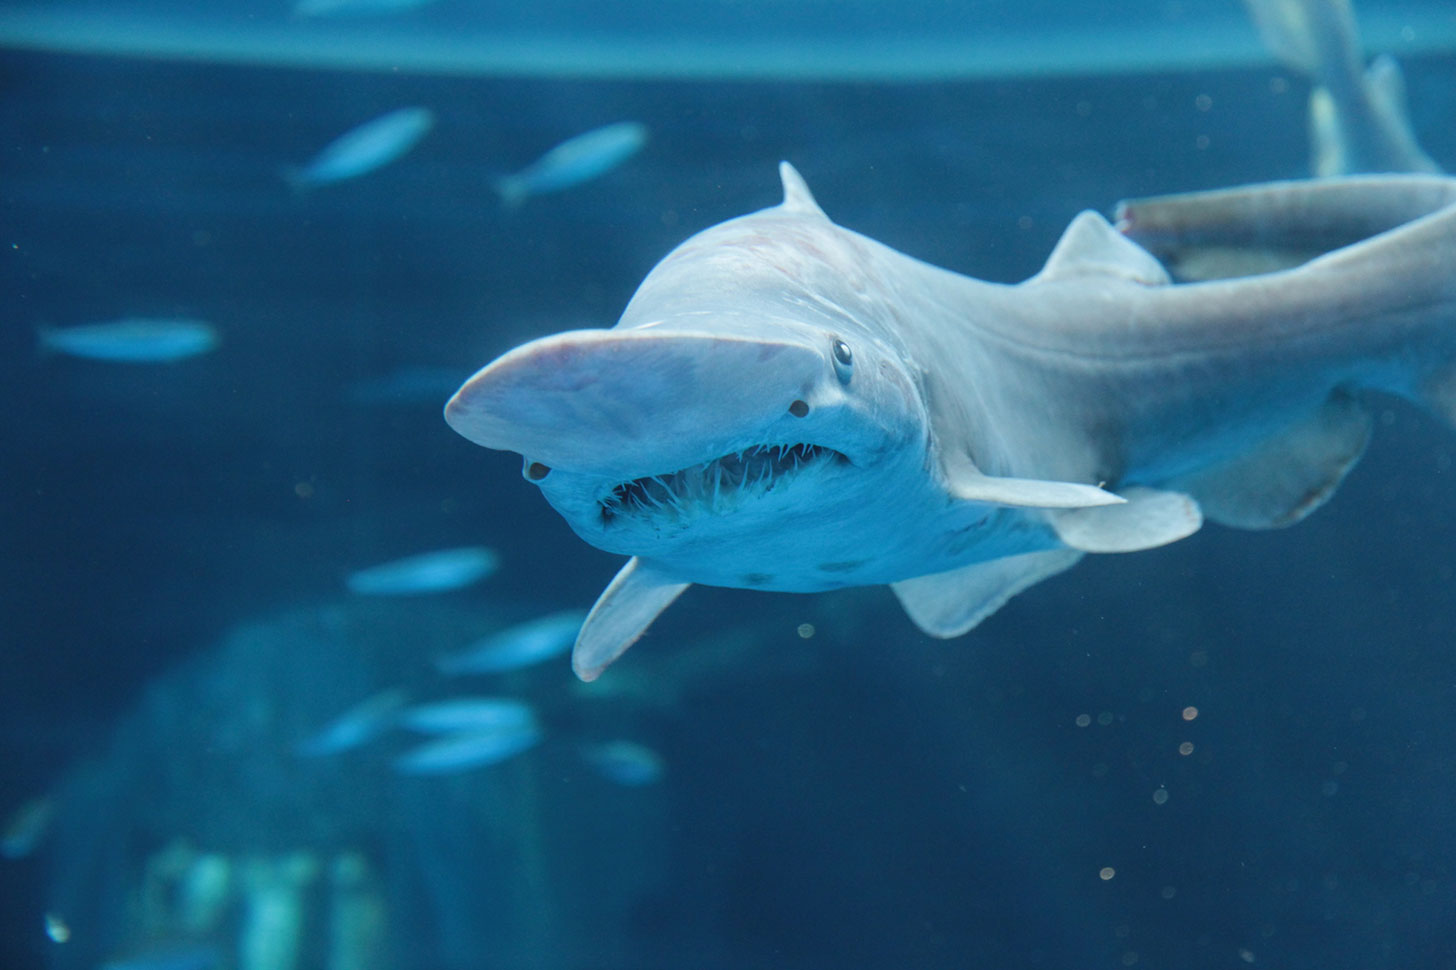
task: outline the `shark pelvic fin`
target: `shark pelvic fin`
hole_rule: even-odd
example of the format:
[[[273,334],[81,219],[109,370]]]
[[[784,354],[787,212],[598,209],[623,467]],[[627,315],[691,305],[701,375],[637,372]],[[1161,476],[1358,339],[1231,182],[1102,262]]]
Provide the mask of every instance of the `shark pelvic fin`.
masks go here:
[[[640,637],[650,625],[690,584],[673,580],[639,558],[633,557],[618,573],[599,597],[583,624],[573,650],[572,667],[582,681],[593,681]]]
[[[1198,503],[1187,494],[1132,486],[1121,493],[1126,504],[1097,508],[1059,511],[1052,514],[1051,523],[1061,541],[1070,548],[1085,552],[1102,553],[1131,552],[1157,547],[1185,538],[1200,529],[1203,519]]]
[[[1298,421],[1242,455],[1180,480],[1177,485],[1197,497],[1208,519],[1224,525],[1248,529],[1266,529],[1291,525],[1306,516],[1331,496],[1347,472],[1360,459],[1371,433],[1371,418],[1356,399],[1341,393],[1304,419]],[[1456,420],[1456,407],[1449,416]]]
[[[788,212],[826,216],[815,200],[806,182],[793,166],[788,161],[781,161],[779,168],[784,195],[781,208]]]
[[[1022,554],[893,583],[892,588],[910,619],[926,634],[940,638],[949,638],[965,634],[1005,604],[1015,594],[1074,565],[1083,556],[1079,550],[1056,549]]]
[[[1088,210],[1079,214],[1065,230],[1042,270],[1030,282],[1070,279],[1098,276],[1118,278],[1148,286],[1168,285],[1171,280],[1166,270],[1153,255],[1120,233],[1101,214]]]

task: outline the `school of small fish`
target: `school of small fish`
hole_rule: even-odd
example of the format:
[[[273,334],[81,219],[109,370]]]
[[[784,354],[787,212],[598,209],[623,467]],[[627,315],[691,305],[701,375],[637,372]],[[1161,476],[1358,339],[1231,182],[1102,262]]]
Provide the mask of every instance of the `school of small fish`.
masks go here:
[[[211,322],[185,317],[123,317],[115,320],[36,328],[39,352],[113,363],[169,363],[203,355],[218,348],[221,334]],[[416,105],[397,108],[362,123],[333,138],[304,163],[279,167],[283,180],[299,195],[335,184],[355,180],[391,165],[416,149],[436,125],[437,117],[431,108]],[[638,153],[646,145],[649,129],[640,122],[622,120],[568,138],[519,171],[497,177],[492,184],[506,208],[516,208],[532,196],[565,191],[604,176]],[[441,368],[418,368],[355,387],[358,403],[386,403],[418,397],[425,389],[432,393],[444,384]],[[392,13],[424,5],[432,0],[300,0],[293,9],[296,17],[347,16]],[[459,384],[458,378],[439,395],[443,399]]]

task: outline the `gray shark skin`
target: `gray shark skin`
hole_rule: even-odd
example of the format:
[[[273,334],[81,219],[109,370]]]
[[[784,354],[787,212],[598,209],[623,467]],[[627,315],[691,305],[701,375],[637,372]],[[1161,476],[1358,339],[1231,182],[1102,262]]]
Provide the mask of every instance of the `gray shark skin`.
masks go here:
[[[888,582],[920,628],[940,638],[963,634],[1024,588],[1071,566],[1086,553],[1148,549],[1189,536],[1207,519],[1245,529],[1294,523],[1327,499],[1364,449],[1372,425],[1361,395],[1370,390],[1401,395],[1456,423],[1456,205],[1456,180],[1391,176],[1375,180],[1294,183],[1246,189],[1248,211],[1280,214],[1265,237],[1296,236],[1327,219],[1321,192],[1395,214],[1372,220],[1386,230],[1278,273],[1176,285],[1156,258],[1090,211],[1072,221],[1041,272],[1017,286],[987,283],[931,266],[830,222],[793,168],[784,163],[782,204],[705,230],[683,243],[652,270],[613,329],[572,331],[535,340],[503,355],[473,376],[445,407],[448,424],[473,443],[523,454],[525,474],[585,541],[632,558],[603,593],[579,633],[572,662],[579,677],[593,680],[691,583],[800,593]],[[1133,204],[1126,231],[1139,232]]]

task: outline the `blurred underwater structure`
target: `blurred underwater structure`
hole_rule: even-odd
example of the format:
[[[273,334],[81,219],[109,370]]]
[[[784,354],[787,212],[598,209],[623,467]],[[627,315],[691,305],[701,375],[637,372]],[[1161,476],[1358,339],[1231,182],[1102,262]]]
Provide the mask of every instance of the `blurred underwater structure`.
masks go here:
[[[68,932],[68,945],[55,947],[55,967],[160,966],[189,955],[205,966],[258,970],[478,967],[482,952],[502,966],[578,966],[631,961],[617,947],[635,906],[662,882],[661,789],[638,787],[602,799],[593,791],[613,786],[572,755],[572,743],[556,738],[523,762],[428,776],[403,775],[390,764],[409,742],[400,737],[370,739],[324,754],[297,750],[323,717],[387,687],[421,695],[429,688],[428,650],[480,629],[481,616],[460,609],[383,607],[368,601],[349,601],[248,623],[150,685],[135,711],[120,724],[106,754],[80,767],[57,791],[48,915]],[[540,700],[561,706],[561,670],[533,683]],[[588,702],[564,729],[591,734],[594,714]],[[620,730],[631,720],[607,703],[594,716]],[[564,919],[580,931],[579,943],[567,943],[559,929]],[[565,775],[576,785],[540,787],[542,779]],[[558,886],[582,886],[581,898],[560,897]],[[611,838],[590,837],[604,826]]]

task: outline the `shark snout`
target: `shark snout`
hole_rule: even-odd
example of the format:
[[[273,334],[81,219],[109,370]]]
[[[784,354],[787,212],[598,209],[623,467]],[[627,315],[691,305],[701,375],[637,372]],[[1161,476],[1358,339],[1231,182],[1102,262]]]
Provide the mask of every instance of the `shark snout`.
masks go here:
[[[810,411],[814,389],[829,371],[825,356],[811,344],[790,339],[646,329],[573,331],[539,339],[510,351],[471,377],[446,405],[445,420],[463,437],[488,448],[517,452],[549,468],[625,479],[684,468],[753,443],[781,443]]]

